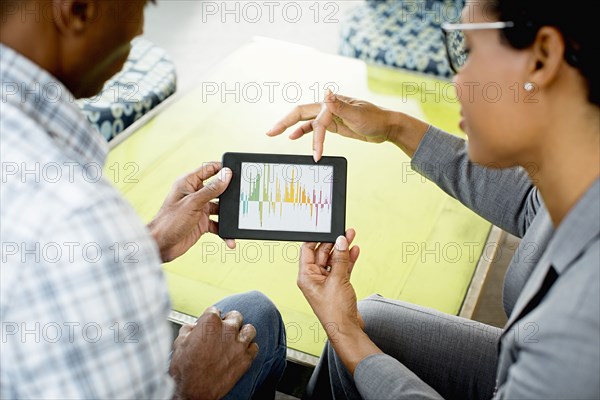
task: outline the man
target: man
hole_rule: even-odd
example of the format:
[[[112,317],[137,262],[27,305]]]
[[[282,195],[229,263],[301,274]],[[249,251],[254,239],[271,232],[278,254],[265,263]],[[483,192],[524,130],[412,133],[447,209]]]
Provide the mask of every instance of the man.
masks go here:
[[[129,53],[131,40],[142,32],[145,0],[3,0],[1,4],[0,47],[2,97],[0,112],[2,183],[0,216],[2,249],[1,290],[2,341],[0,383],[0,398],[222,398],[271,398],[285,365],[285,334],[279,313],[267,298],[256,292],[230,297],[207,309],[194,325],[184,326],[175,342],[169,367],[171,337],[167,316],[170,305],[160,265],[182,255],[205,233],[217,233],[218,225],[208,217],[218,212],[218,203],[212,202],[227,188],[231,173],[218,163],[208,163],[178,181],[151,223],[146,228],[118,192],[103,178],[96,179],[90,168],[101,170],[108,150],[101,136],[94,132],[72,100],[97,94],[106,80],[120,70]]]

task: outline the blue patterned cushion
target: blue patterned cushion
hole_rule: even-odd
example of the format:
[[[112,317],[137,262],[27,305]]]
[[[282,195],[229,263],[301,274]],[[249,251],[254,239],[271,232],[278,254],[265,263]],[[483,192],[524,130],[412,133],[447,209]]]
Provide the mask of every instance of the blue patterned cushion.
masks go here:
[[[440,77],[451,77],[451,72],[447,59],[442,33],[440,27],[443,22],[458,22],[463,4],[463,0],[369,0],[365,4],[353,9],[341,25],[341,40],[340,54],[361,59],[373,63],[391,66],[434,75]]]
[[[132,41],[132,49],[123,69],[109,80],[98,95],[92,98],[77,100],[80,106],[94,127],[109,141],[138,119],[176,91],[176,75],[175,66],[164,50],[144,38],[137,38]]]

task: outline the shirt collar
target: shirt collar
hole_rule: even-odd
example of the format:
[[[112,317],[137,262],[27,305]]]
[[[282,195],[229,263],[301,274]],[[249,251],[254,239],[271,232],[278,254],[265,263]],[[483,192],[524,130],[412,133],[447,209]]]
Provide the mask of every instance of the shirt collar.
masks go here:
[[[548,246],[548,253],[547,258],[558,274],[562,274],[575,258],[579,256],[584,249],[600,234],[600,177],[594,181],[594,182],[575,205],[568,213],[565,218],[555,231],[555,233]]]
[[[43,128],[56,143],[59,148],[71,158],[83,163],[97,163],[103,166],[109,149],[107,143],[99,133],[95,131],[77,105],[73,94],[56,78],[33,62],[14,50],[0,43],[0,73],[2,89],[2,103],[12,105],[19,109]]]

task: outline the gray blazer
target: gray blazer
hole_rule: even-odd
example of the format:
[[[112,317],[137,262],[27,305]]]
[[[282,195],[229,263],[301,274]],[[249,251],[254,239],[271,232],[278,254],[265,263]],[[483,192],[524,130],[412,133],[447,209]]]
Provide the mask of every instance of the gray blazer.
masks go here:
[[[539,193],[523,168],[493,170],[478,166],[469,161],[464,141],[430,126],[412,160],[413,168],[437,184],[443,190],[492,223],[522,239],[505,276],[503,296],[504,307],[509,318],[498,345],[499,354],[495,398],[518,399],[551,398],[556,399],[600,399],[600,182],[598,178],[555,230]],[[396,389],[372,383],[395,371],[382,371],[387,365],[383,359],[381,365],[369,368],[373,373],[361,373],[360,379],[370,380],[370,387],[379,386],[382,392],[370,394],[375,398],[388,398]],[[420,398],[433,398],[436,394],[426,384],[415,377],[402,379],[415,379],[409,386],[423,388]]]

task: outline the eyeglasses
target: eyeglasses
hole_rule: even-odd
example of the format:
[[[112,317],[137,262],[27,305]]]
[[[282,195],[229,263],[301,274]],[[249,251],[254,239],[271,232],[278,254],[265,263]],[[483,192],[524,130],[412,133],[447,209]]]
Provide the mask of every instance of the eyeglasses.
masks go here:
[[[443,23],[441,27],[444,35],[445,43],[449,64],[454,73],[458,73],[467,61],[469,50],[467,47],[463,31],[468,30],[499,29],[512,28],[515,24],[510,21],[505,22],[473,23],[463,23],[459,24]]]

